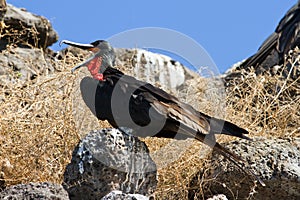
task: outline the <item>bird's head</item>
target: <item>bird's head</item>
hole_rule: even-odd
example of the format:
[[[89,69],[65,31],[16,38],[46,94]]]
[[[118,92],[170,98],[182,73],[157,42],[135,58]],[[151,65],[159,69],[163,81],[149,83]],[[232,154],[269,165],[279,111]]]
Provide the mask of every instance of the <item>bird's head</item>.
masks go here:
[[[74,67],[71,71],[73,72],[77,69],[83,66],[86,66],[90,72],[93,77],[94,78],[98,80],[103,81],[104,80],[103,73],[107,67],[113,67],[115,59],[115,53],[113,48],[107,41],[103,40],[98,40],[89,44],[85,44],[77,43],[66,40],[62,40],[59,44],[65,44],[85,50],[90,51],[94,53],[94,55],[89,58],[84,62]]]

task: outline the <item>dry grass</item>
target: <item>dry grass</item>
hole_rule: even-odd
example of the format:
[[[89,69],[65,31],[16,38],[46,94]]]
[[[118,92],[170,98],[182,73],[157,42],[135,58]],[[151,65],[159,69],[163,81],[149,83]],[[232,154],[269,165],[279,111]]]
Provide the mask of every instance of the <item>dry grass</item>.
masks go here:
[[[300,51],[297,49],[291,52],[284,67],[281,66],[275,75],[266,74],[262,75],[256,75],[252,72],[243,72],[243,80],[232,80],[232,86],[227,89],[227,105],[228,119],[234,122],[239,122],[241,118],[243,121],[242,126],[247,128],[253,135],[262,135],[268,137],[286,137],[291,138],[300,136],[300,131],[299,127],[300,119],[300,60]]]
[[[84,133],[77,130],[86,130],[92,124],[78,124],[76,119],[83,111],[79,111],[79,114],[74,113],[73,105],[77,107],[83,106],[78,101],[78,84],[79,76],[70,74],[70,68],[82,60],[83,55],[77,56],[69,53],[61,59],[53,62],[59,70],[54,74],[46,76],[40,75],[33,81],[29,81],[24,84],[9,84],[0,89],[6,98],[0,103],[0,161],[1,179],[8,185],[33,181],[48,181],[61,183],[65,167],[70,160],[72,151]],[[290,66],[286,78],[282,78],[281,74],[274,76],[267,75],[257,76],[251,72],[243,74],[243,81],[234,80],[231,87],[227,88],[227,102],[226,118],[231,121],[249,130],[252,135],[263,135],[269,137],[299,137],[300,107],[300,94],[299,76],[295,78],[292,73],[299,69],[298,51],[295,51],[286,66]],[[199,171],[204,164],[206,155],[199,155],[203,150],[200,143],[192,141],[172,143],[169,139],[146,138],[144,140],[148,145],[151,152],[160,167],[158,173],[158,186],[156,194],[157,199],[187,199],[190,189],[191,180]],[[159,149],[171,143],[178,158],[178,147],[190,145],[182,151],[178,159],[174,159],[173,155],[162,155],[158,153]],[[198,106],[203,108],[210,100],[204,98]],[[199,179],[198,185],[204,188],[208,181]],[[165,160],[170,157],[170,164],[164,167]],[[218,141],[223,142],[230,139],[227,137],[223,137]],[[110,126],[101,122],[100,126]]]
[[[13,82],[7,83],[1,87],[2,97],[0,105],[0,180],[5,181],[5,185],[7,186],[19,183],[46,181],[61,183],[63,178],[64,171],[71,158],[71,154],[75,146],[86,133],[77,131],[83,129],[79,126],[85,126],[90,124],[81,124],[75,123],[78,116],[74,111],[73,102],[78,106],[78,86],[80,78],[70,73],[71,67],[82,61],[85,55],[79,55],[75,56],[70,52],[60,60],[52,60],[52,64],[56,67],[56,72],[50,75],[44,75],[38,76],[35,80],[26,82],[19,80],[15,77]],[[101,126],[109,126],[104,121]],[[8,50],[13,51],[13,46]]]
[[[0,105],[1,114],[0,121],[0,139],[1,147],[0,154],[1,166],[1,175],[7,185],[23,182],[36,181],[46,181],[59,182],[62,180],[62,176],[65,166],[70,158],[72,149],[79,140],[75,130],[72,113],[72,101],[70,98],[73,87],[74,77],[67,72],[60,72],[47,77],[45,76],[38,76],[36,80],[28,82],[22,85],[13,83],[5,86],[1,91],[6,94],[3,101]]]
[[[26,28],[20,21],[20,23],[16,29],[16,27],[7,25],[2,22],[0,28],[0,36],[3,41],[7,40],[8,44],[21,44],[25,46],[32,47],[30,48],[38,47],[39,40],[40,40],[38,36],[38,32],[34,26],[29,28]]]

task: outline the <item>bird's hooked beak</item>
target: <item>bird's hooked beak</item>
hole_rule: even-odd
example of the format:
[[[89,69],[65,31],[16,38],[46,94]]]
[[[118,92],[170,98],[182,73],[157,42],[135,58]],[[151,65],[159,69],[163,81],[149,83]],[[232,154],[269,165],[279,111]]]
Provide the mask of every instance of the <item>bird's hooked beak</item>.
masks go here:
[[[86,44],[78,43],[66,40],[62,40],[59,45],[66,44],[75,47],[85,50],[91,51],[95,53],[95,54],[84,62],[78,65],[71,69],[72,74],[75,70],[76,70],[84,66],[87,66],[87,64],[99,56],[100,49],[92,44]]]

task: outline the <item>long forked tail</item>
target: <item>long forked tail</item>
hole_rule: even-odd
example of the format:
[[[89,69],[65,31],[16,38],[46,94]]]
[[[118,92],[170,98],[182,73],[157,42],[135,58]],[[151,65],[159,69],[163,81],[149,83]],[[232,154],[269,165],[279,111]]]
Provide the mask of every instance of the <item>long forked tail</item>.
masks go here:
[[[245,135],[249,133],[248,131],[228,121],[223,120],[215,118],[211,118],[208,116],[210,118],[206,118],[210,121],[210,134],[224,134],[237,137],[244,139],[251,140],[250,138]]]
[[[209,139],[210,138],[203,138],[203,136],[199,134],[197,134],[195,138],[200,141],[203,142],[215,150],[220,154],[233,163],[244,172],[249,175],[252,175],[262,186],[266,186],[264,182],[256,175],[254,171],[247,163],[247,162],[237,155],[231,152],[222,146],[218,143]],[[248,169],[246,168],[247,166],[248,168]]]

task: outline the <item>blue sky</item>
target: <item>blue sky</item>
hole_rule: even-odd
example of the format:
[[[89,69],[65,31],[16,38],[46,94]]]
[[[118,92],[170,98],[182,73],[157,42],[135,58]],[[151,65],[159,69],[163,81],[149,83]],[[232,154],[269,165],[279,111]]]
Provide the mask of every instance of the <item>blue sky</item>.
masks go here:
[[[83,1],[55,0],[48,1],[32,0],[7,0],[7,2],[18,7],[24,7],[29,11],[39,15],[43,15],[49,19],[59,35],[59,40],[66,39],[79,42],[89,43],[97,39],[106,39],[114,35],[124,31],[136,28],[149,27],[161,27],[175,30],[184,34],[190,37],[199,43],[209,54],[221,72],[223,72],[233,64],[255,53],[260,45],[275,29],[279,21],[284,15],[288,9],[296,3],[296,0],[255,0],[249,1],[233,0],[223,1],[219,0],[201,1],[197,0],[183,1],[158,0],[144,1],[131,0],[125,1],[108,0],[104,1],[98,0]],[[55,50],[59,50],[63,48],[56,44],[50,47]]]

